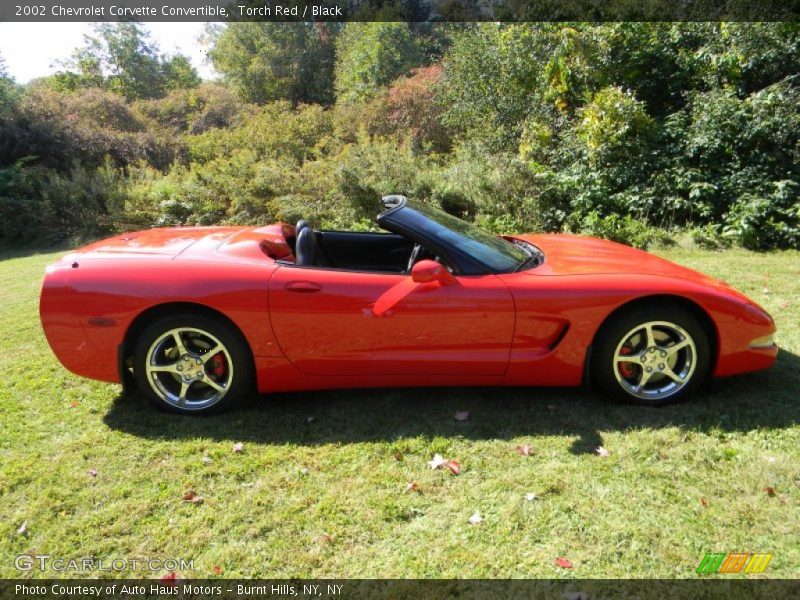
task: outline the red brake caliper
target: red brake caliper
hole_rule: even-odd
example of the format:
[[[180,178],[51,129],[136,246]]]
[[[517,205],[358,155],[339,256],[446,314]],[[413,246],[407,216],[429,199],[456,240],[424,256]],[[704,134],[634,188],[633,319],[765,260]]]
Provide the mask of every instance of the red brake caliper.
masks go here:
[[[224,355],[222,352],[220,352],[213,356],[212,361],[213,365],[212,370],[215,376],[220,377],[225,376],[227,368],[226,367]]]
[[[619,370],[623,377],[630,380],[635,374],[635,372],[631,362],[619,362]],[[620,354],[627,355],[631,354],[632,350],[628,346],[623,346],[620,350]]]

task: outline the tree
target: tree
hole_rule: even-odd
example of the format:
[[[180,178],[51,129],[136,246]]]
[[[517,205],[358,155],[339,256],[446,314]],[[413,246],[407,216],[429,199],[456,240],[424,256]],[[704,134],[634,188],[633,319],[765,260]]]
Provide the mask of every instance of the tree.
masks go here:
[[[55,81],[57,87],[72,89],[79,87],[104,87],[129,99],[162,97],[173,89],[199,86],[200,79],[186,57],[179,54],[171,57],[161,55],[147,33],[140,24],[131,22],[98,24],[94,28],[95,35],[85,35],[85,45],[74,52],[72,58],[64,64],[68,70],[58,74]]]
[[[215,69],[222,74],[226,82],[238,91],[243,100],[262,104],[278,100],[288,100],[294,104],[303,103],[331,104],[333,100],[334,39],[339,26],[335,24],[317,23],[233,23],[223,27],[210,30],[213,46],[209,54]]]
[[[4,58],[0,54],[0,117],[2,115],[10,101],[11,95],[13,90],[14,84],[12,79],[8,77],[6,64]]]
[[[345,102],[369,99],[380,88],[387,85],[397,78],[408,74],[412,68],[422,66],[427,62],[418,38],[413,34],[408,24],[399,22],[348,23],[337,39],[336,52],[335,85],[338,99]]]

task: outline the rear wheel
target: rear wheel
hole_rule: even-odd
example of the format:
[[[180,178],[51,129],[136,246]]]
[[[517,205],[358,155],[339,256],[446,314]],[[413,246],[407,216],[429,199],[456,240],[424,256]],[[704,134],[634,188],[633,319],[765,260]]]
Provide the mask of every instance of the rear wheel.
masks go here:
[[[245,341],[239,332],[229,325],[201,315],[167,316],[151,324],[137,340],[134,357],[134,374],[139,388],[157,408],[182,414],[208,414],[221,411],[249,391],[253,372],[252,361]]]
[[[592,372],[595,380],[605,393],[614,398],[646,405],[662,405],[684,399],[700,387],[709,372],[711,353],[708,337],[701,324],[691,312],[679,307],[652,307],[634,308],[630,313],[617,316],[604,326],[597,339],[592,361]]]

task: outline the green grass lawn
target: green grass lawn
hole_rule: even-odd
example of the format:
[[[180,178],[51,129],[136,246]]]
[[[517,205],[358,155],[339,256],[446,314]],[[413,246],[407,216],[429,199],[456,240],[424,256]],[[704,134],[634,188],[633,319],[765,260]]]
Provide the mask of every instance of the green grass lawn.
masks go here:
[[[59,254],[0,256],[0,304],[3,308],[0,335],[0,523],[0,577],[19,577],[13,557],[25,552],[72,558],[171,557],[194,561],[194,571],[180,576],[347,577],[692,577],[705,552],[763,551],[775,554],[763,577],[798,577],[800,570],[800,254],[672,249],[659,254],[728,281],[766,307],[777,320],[782,353],[773,371],[722,381],[691,402],[658,410],[610,404],[574,389],[474,389],[370,390],[284,394],[255,399],[228,414],[207,418],[186,418],[157,413],[138,397],[120,397],[120,388],[74,377],[61,367],[47,346],[38,321],[38,293],[44,267]],[[461,463],[461,475],[427,467],[435,452]],[[205,499],[200,505],[181,501],[189,488]],[[571,571],[554,566],[557,556],[571,561]],[[533,455],[521,456],[514,447],[530,443]],[[469,421],[454,421],[455,411],[469,411]],[[476,526],[467,521],[478,510],[484,519]],[[602,445],[612,454],[601,458],[593,450]],[[405,491],[408,482],[417,482],[418,491]],[[232,451],[235,443],[244,443],[243,453]]]

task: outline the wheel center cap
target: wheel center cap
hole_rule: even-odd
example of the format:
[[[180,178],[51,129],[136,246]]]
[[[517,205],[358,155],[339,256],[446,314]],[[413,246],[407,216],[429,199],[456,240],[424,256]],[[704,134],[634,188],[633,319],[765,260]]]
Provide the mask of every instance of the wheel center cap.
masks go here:
[[[181,357],[178,366],[178,370],[182,372],[182,377],[184,381],[201,380],[205,374],[203,361],[199,358],[195,358],[187,354]]]

